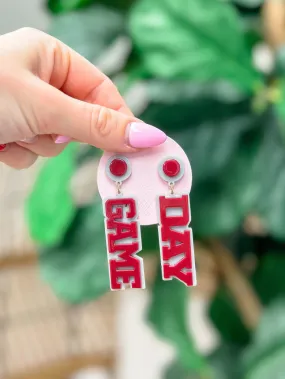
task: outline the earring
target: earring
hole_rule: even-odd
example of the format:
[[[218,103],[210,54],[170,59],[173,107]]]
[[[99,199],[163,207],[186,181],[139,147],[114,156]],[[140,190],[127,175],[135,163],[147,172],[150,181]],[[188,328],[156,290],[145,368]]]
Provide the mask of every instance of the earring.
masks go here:
[[[159,196],[158,201],[159,237],[162,273],[163,280],[171,280],[175,277],[187,286],[196,286],[196,274],[194,253],[192,229],[188,227],[191,220],[190,209],[189,194],[180,194],[175,192],[175,184],[183,178],[185,171],[184,164],[179,158],[169,157],[160,162],[158,172],[161,179],[167,183],[169,195]]]
[[[116,196],[103,199],[103,205],[105,221],[105,227],[110,283],[111,290],[116,290],[125,289],[127,284],[132,288],[145,288],[145,283],[143,262],[142,258],[135,255],[142,250],[140,225],[138,219],[138,209],[136,200],[132,197],[124,197],[122,191],[122,185],[131,175],[131,166],[130,162],[127,158],[120,155],[115,155],[108,160],[105,171],[108,178],[114,182],[116,191]]]

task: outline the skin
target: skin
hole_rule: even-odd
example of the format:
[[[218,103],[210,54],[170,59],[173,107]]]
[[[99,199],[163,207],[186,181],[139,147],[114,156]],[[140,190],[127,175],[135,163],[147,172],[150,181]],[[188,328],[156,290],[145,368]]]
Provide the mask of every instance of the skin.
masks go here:
[[[57,136],[67,136],[74,140],[92,145],[107,151],[126,152],[134,152],[138,150],[127,145],[126,137],[127,127],[132,121],[138,121],[129,109],[111,80],[81,56],[58,40],[40,31],[28,28],[24,28],[0,37],[0,144],[7,144],[6,148],[0,152],[0,161],[14,168],[20,169],[30,167],[39,156],[51,157],[60,153],[67,144],[58,144],[54,142]],[[32,139],[33,143],[19,142],[26,139]]]

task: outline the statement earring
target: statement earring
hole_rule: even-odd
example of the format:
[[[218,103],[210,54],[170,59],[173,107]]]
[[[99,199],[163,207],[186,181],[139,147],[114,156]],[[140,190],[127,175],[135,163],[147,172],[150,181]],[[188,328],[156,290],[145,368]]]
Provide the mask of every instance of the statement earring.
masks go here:
[[[163,280],[171,280],[175,278],[181,281],[187,286],[196,286],[196,275],[193,240],[192,230],[189,226],[191,219],[189,194],[182,194],[175,192],[175,185],[184,175],[185,171],[184,164],[180,159],[173,157],[169,157],[161,161],[158,168],[158,172],[161,179],[167,184],[168,194],[159,196],[158,199],[158,213],[159,227],[158,225],[161,262]]]
[[[135,197],[124,197],[122,190],[123,184],[131,175],[132,171],[129,159],[120,155],[115,155],[108,160],[105,172],[108,178],[114,182],[114,197],[103,198],[103,206],[105,221],[105,230],[110,283],[111,290],[119,290],[127,287],[144,289],[145,285],[144,270],[142,258],[135,255],[142,250],[140,223],[138,219],[138,209]]]

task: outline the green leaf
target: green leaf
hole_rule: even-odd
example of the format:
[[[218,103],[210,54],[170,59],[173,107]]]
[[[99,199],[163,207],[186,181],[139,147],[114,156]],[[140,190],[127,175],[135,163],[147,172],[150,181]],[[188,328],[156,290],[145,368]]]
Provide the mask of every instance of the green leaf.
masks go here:
[[[217,348],[214,352],[207,356],[207,359],[211,367],[213,375],[212,374],[213,379],[241,379],[240,352],[240,348],[236,347],[237,346],[229,345],[224,343]]]
[[[136,0],[95,0],[94,2],[103,4],[106,6],[123,11],[128,11],[129,9]]]
[[[58,13],[65,12],[81,8],[92,3],[94,1],[92,0],[48,0],[48,8],[54,13]]]
[[[250,338],[250,334],[244,325],[241,319],[238,311],[234,303],[232,298],[228,292],[224,287],[221,287],[216,293],[210,304],[209,309],[209,315],[211,320],[219,332],[223,340],[224,341],[231,345],[236,345],[241,346],[245,345],[249,342]]]
[[[137,50],[140,53],[143,65],[150,74],[159,78],[175,80],[181,79],[207,82],[219,79],[227,79],[243,91],[251,93],[259,79],[259,75],[252,66],[250,52],[247,50],[239,18],[232,5],[219,0],[194,0],[190,2],[186,0],[158,0],[154,2],[150,0],[139,0],[132,9],[130,16],[129,29]]]
[[[263,305],[267,306],[280,299],[284,299],[285,295],[285,284],[284,280],[285,264],[285,257],[283,251],[270,251],[261,257],[258,262],[258,266],[251,277],[250,280],[255,291]],[[213,323],[221,335],[224,341],[228,343],[243,346],[249,343],[251,339],[251,335],[244,325],[241,319],[233,299],[225,288],[221,287],[217,292],[211,302],[209,308],[209,315]]]
[[[47,245],[54,244],[60,242],[63,235],[66,231],[75,214],[75,209],[69,187],[71,178],[75,171],[76,167],[76,153],[77,145],[71,144],[58,156],[48,160],[40,172],[36,180],[33,190],[28,199],[26,205],[26,216],[31,236],[37,242]]]
[[[187,370],[184,369],[179,362],[174,362],[169,366],[163,376],[164,379],[200,379],[201,377],[200,375],[194,372],[191,372],[191,373]]]
[[[285,369],[285,345],[279,348],[276,352],[268,357],[263,357],[263,360],[256,368],[252,369],[246,377],[246,379],[265,379],[272,378],[281,379],[284,377]]]
[[[254,175],[259,185],[255,201],[252,209],[255,214],[259,215],[267,231],[278,240],[285,240],[285,231],[284,227],[285,221],[285,194],[284,190],[285,186],[285,151],[284,144],[281,137],[280,132],[276,124],[276,119],[272,116],[269,120],[264,132],[263,138],[260,144],[260,148],[254,163]]]
[[[258,183],[253,177],[253,169],[252,165],[259,147],[260,132],[253,127],[251,130],[246,131],[239,136],[236,148],[232,152],[228,159],[222,162],[228,163],[222,172],[215,178],[194,183],[191,193],[192,225],[194,230],[198,236],[203,237],[222,236],[230,233],[237,229],[244,218],[252,208],[258,192]],[[220,155],[223,151],[223,147],[220,145]],[[193,178],[195,173],[193,163]],[[222,144],[226,141],[221,139]],[[210,154],[207,159],[211,160]],[[231,122],[227,125],[230,127]]]
[[[95,5],[79,11],[61,14],[53,18],[49,29],[49,33],[63,42],[72,48],[87,59],[91,61],[98,59],[98,58],[114,40],[117,36],[123,34],[125,27],[125,22],[122,15],[115,11],[99,5]]]
[[[264,0],[230,0],[237,4],[243,6],[250,8],[255,8],[261,6],[264,2]]]
[[[104,219],[102,209],[101,200],[98,195],[92,205],[86,208],[79,209],[73,222],[66,233],[62,243],[54,247],[42,249],[40,253],[40,262],[41,272],[44,280],[48,282],[59,297],[71,303],[77,303],[94,299],[101,295],[109,290],[109,280],[106,249],[104,233]]]
[[[273,109],[275,110],[277,118],[278,125],[280,130],[280,132],[283,138],[283,144],[285,140],[285,80],[280,80],[278,83],[276,90],[278,94],[278,96],[276,100],[273,105]]]
[[[283,45],[282,44],[277,50],[275,54],[275,69],[278,76],[283,77],[285,72],[285,46]],[[281,83],[281,89],[283,93],[284,91],[284,80],[282,80]],[[283,100],[282,101],[284,104],[284,98],[282,95]]]
[[[260,299],[265,306],[279,299],[284,298],[285,294],[285,283],[284,279],[285,265],[285,258],[284,253],[281,249],[281,251],[270,251],[259,259],[259,263],[257,268],[254,273],[251,280],[256,291]]]
[[[148,105],[147,109],[140,115],[144,120],[160,127],[167,132],[180,131],[185,132],[189,129],[199,128],[203,126],[208,128],[213,127],[214,131],[218,130],[223,123],[232,117],[241,117],[241,119],[251,111],[248,97],[228,83],[224,81],[219,81],[207,83],[200,83],[191,81],[165,80],[155,80],[143,81],[145,88]],[[230,133],[236,133],[235,130]]]
[[[181,363],[176,361],[171,364],[167,369],[163,377],[165,379],[202,379],[206,378],[213,379],[241,379],[240,374],[241,368],[239,363],[240,349],[230,345],[224,344],[220,346],[214,351],[209,355],[205,357],[211,369],[211,374],[208,376],[202,376],[192,371],[187,370],[181,366]]]
[[[179,143],[189,157],[193,173],[193,187],[191,191],[191,202],[193,229],[196,236],[204,237],[228,234],[238,227],[247,212],[252,208],[258,188],[258,181],[252,177],[252,165],[258,152],[263,131],[262,126],[266,119],[266,115],[257,116],[252,113],[249,100],[229,85],[222,82],[213,83],[207,85],[173,82],[171,87],[170,82],[151,81],[147,82],[149,105],[140,117],[150,124],[156,125],[166,131],[169,136]]]
[[[142,82],[145,88],[148,107],[138,116],[148,123],[160,127],[184,149],[190,160],[193,174],[193,186],[191,192],[192,225],[196,237],[220,236],[230,233],[238,227],[246,214],[253,206],[258,190],[258,180],[252,176],[253,170],[253,164],[260,147],[264,124],[268,122],[266,113],[259,116],[252,113],[250,100],[228,83],[222,82],[215,82],[206,84],[176,81],[149,80]]]
[[[243,134],[253,129],[257,129],[261,119],[252,114],[250,100],[232,86],[223,81],[204,84],[193,82],[150,80],[144,82],[148,106],[139,117],[150,123],[159,127],[165,131],[181,145],[191,159],[191,166],[195,173],[195,182],[209,178],[215,178],[227,165],[229,160],[238,147]]]
[[[150,226],[142,226],[141,229],[141,235],[143,243],[143,250],[142,252],[146,254],[149,253],[159,254],[159,247],[158,232],[157,225],[152,225]]]
[[[252,344],[247,348],[243,356],[243,363],[246,379],[266,379],[270,378],[277,379],[284,377],[285,367],[285,320],[284,318],[285,306],[284,300],[272,304],[270,307],[265,310],[260,323],[255,333]]]
[[[177,350],[178,358],[185,369],[194,371],[200,373],[207,371],[207,366],[204,360],[197,351],[194,342],[188,333],[186,321],[187,315],[187,303],[189,292],[187,288],[180,282],[173,280],[168,282],[162,281],[160,270],[157,274],[152,293],[152,300],[150,306],[148,317],[148,320],[152,325],[160,336],[168,340],[175,346]]]
[[[99,4],[113,8],[123,10],[127,10],[132,4],[135,0],[48,0],[48,8],[54,13],[61,13],[86,7],[87,6],[93,3]]]

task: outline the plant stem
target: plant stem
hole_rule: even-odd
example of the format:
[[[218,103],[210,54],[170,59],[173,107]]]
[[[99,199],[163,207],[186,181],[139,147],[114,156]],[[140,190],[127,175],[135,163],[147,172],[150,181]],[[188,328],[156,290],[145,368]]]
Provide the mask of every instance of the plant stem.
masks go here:
[[[279,1],[265,0],[264,2],[262,16],[263,20],[263,24],[264,34],[266,40],[273,49],[276,50],[285,44],[285,5],[283,1]]]
[[[246,327],[250,330],[252,330],[256,328],[259,322],[262,310],[261,304],[254,290],[240,268],[232,253],[218,240],[209,240],[207,243],[213,253],[220,271],[224,279],[226,284],[234,299],[237,307],[240,313],[240,315]]]

